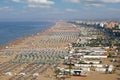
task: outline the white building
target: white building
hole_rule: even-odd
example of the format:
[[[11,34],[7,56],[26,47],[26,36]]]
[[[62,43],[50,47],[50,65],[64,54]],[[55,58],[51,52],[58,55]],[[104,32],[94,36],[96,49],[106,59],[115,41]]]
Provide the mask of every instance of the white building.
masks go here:
[[[95,68],[95,71],[100,72],[105,72],[106,70],[106,68]]]
[[[104,27],[104,23],[100,23],[100,26],[103,27]]]
[[[120,28],[120,23],[118,26],[119,30]]]
[[[84,55],[83,58],[96,58],[100,59],[103,58],[107,58],[107,56],[99,55]]]
[[[84,69],[70,69],[72,70],[68,69],[60,68],[62,69],[60,69],[63,74],[69,74],[70,71],[72,75],[86,75],[86,72],[82,70]],[[86,69],[84,70],[89,70],[90,72],[90,69]]]
[[[78,66],[83,67],[93,67],[91,66],[96,67],[103,67],[105,65],[99,64],[73,64],[77,67],[80,67]]]
[[[90,64],[91,63],[96,64],[100,64],[100,61],[93,61],[89,60],[91,61],[84,61],[85,63]]]

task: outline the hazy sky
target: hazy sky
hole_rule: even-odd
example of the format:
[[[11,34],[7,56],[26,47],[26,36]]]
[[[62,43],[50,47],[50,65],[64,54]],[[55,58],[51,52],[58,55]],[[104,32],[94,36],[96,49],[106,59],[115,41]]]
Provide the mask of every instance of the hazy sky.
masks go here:
[[[29,21],[48,20],[54,20],[59,19],[57,20],[66,19],[120,19],[120,0],[0,0],[0,21]]]

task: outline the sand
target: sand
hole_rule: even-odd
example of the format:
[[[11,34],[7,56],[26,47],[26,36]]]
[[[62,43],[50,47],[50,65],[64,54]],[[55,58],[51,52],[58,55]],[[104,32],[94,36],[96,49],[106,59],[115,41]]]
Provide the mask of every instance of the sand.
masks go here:
[[[48,29],[33,35],[23,38],[19,39],[14,42],[10,43],[5,49],[5,47],[1,49],[3,51],[1,55],[0,53],[0,63],[1,63],[0,67],[2,67],[2,65],[6,65],[3,67],[9,66],[6,68],[4,68],[0,70],[0,75],[1,73],[0,80],[27,80],[25,79],[32,80],[56,80],[55,76],[54,76],[55,74],[51,68],[54,66],[52,65],[42,65],[42,68],[38,65],[35,64],[31,66],[31,65],[27,63],[25,64],[18,63],[14,63],[12,64],[8,62],[10,61],[16,57],[16,55],[21,54],[24,52],[35,51],[47,51],[46,54],[53,53],[54,55],[59,53],[63,53],[67,54],[68,48],[68,44],[76,41],[79,37],[78,38],[79,33],[79,29],[75,26],[72,25],[72,24],[64,22],[56,22],[56,24]],[[120,77],[116,74],[106,74],[93,72],[89,72],[87,77],[75,77],[71,76],[71,78],[66,78],[65,80],[99,80],[118,80],[116,79]],[[40,76],[34,78],[30,73],[38,72],[36,71],[41,69],[45,69],[45,71],[39,75]],[[25,71],[29,74],[28,75],[21,78],[18,74],[21,72],[26,72],[24,71],[28,69],[30,69],[29,71]],[[13,73],[13,76],[9,76],[4,74],[5,73],[4,69],[9,69],[7,70]],[[12,52],[11,55],[7,55],[8,52]],[[61,62],[58,66],[63,66]],[[17,66],[14,65],[21,65],[21,67]],[[11,67],[13,66],[16,68],[13,68]],[[15,69],[17,70],[15,71],[14,69]],[[119,74],[119,71],[118,72]]]

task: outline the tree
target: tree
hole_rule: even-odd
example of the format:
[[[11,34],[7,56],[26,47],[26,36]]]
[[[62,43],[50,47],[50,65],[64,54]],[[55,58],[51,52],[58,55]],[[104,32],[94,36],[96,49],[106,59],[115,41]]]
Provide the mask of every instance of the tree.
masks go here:
[[[59,70],[61,69],[57,69],[53,72],[56,74],[56,78],[57,78],[57,74],[58,76],[61,71]]]

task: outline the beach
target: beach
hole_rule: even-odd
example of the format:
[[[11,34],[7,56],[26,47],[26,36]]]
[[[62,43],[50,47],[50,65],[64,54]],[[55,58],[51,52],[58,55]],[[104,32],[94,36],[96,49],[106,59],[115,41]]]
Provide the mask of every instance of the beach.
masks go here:
[[[19,39],[12,43],[11,43],[0,50],[0,80],[56,80],[54,70],[56,67],[63,66],[62,63],[62,62],[58,56],[59,55],[68,55],[69,48],[68,46],[69,44],[77,41],[79,37],[79,33],[80,31],[77,26],[74,25],[70,23],[64,22],[55,22],[57,23],[53,26],[45,30],[35,34]],[[71,76],[71,78],[64,79],[67,80],[75,80],[73,79],[80,80],[78,79],[83,80],[116,80],[117,74],[109,74],[105,75],[102,73],[89,72],[87,77],[75,77]],[[81,31],[82,33],[82,30]]]
[[[57,22],[56,24],[48,29],[36,34],[26,37],[22,39],[19,39],[12,43],[6,46],[1,50],[0,55],[1,53],[0,57],[1,67],[5,66],[4,65],[8,66],[10,69],[10,70],[8,69],[9,73],[11,69],[13,72],[12,73],[15,74],[20,73],[19,70],[20,66],[18,66],[16,65],[21,65],[21,66],[26,65],[24,66],[29,66],[30,63],[29,62],[25,64],[17,63],[13,63],[13,65],[9,62],[12,60],[18,55],[24,53],[29,53],[34,52],[32,53],[37,52],[34,54],[41,55],[52,55],[50,56],[54,57],[58,54],[60,53],[63,54],[67,54],[67,50],[66,47],[68,47],[68,44],[77,40],[79,32],[78,34],[78,32],[77,28],[73,26],[72,25],[65,22]],[[14,70],[13,70],[9,66],[15,67],[14,68],[18,70],[18,72],[14,73]],[[57,62],[58,61],[54,61],[58,59],[56,57],[55,60],[53,58],[53,62],[56,66]],[[49,68],[46,66],[48,66],[47,64],[45,65],[42,64],[41,66],[45,66],[43,67],[41,68],[44,68],[45,67],[46,70],[46,67]],[[2,69],[1,70],[1,74],[5,73],[4,68]],[[32,68],[36,67],[40,67],[39,65],[36,65]],[[2,79],[3,80],[7,76],[3,76]],[[15,75],[15,79],[17,80],[16,77]],[[25,69],[27,68],[22,68]],[[52,70],[51,72],[53,73]],[[32,70],[31,68],[30,70]]]

